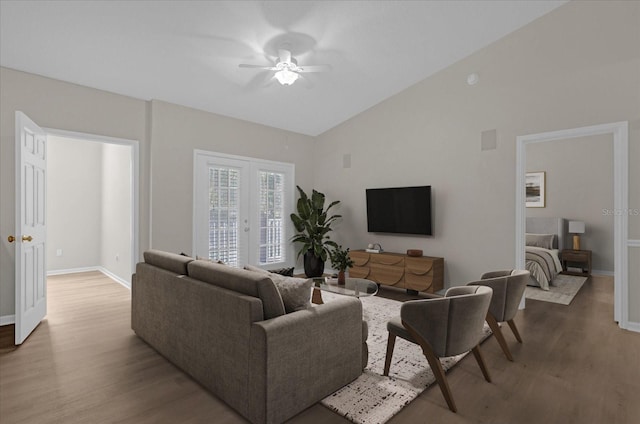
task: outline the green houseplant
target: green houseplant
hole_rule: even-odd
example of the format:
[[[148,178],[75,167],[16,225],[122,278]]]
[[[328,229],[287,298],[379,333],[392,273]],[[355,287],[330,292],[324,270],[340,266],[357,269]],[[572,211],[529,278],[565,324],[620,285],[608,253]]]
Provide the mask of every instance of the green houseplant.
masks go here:
[[[300,197],[297,202],[297,214],[293,212],[290,216],[295,228],[296,233],[291,240],[301,244],[297,257],[304,254],[304,262],[305,274],[309,277],[321,277],[324,271],[324,264],[328,257],[331,248],[338,248],[337,244],[331,240],[328,234],[332,230],[331,225],[336,219],[341,218],[341,215],[329,215],[329,210],[341,201],[334,201],[325,208],[325,195],[313,189],[310,197],[297,185]]]
[[[338,284],[345,284],[345,271],[349,268],[353,266],[354,262],[349,256],[349,248],[345,249],[343,249],[341,245],[330,252],[330,256],[332,267],[338,271]]]

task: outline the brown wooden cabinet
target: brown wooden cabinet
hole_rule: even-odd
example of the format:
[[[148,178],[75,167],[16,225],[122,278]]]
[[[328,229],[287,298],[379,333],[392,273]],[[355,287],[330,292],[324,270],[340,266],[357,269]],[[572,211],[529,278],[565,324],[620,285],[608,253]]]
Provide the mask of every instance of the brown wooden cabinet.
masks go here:
[[[404,254],[387,252],[379,253],[370,253],[363,250],[349,251],[350,257],[354,262],[354,266],[349,271],[349,276],[357,278],[366,278],[379,284],[409,290],[433,293],[440,290],[444,287],[444,258],[423,256],[419,257],[410,257]]]
[[[583,276],[587,276],[591,275],[592,261],[592,250],[564,250],[560,253],[563,269],[563,274]],[[579,266],[582,272],[574,272],[568,271],[568,268],[576,266]]]

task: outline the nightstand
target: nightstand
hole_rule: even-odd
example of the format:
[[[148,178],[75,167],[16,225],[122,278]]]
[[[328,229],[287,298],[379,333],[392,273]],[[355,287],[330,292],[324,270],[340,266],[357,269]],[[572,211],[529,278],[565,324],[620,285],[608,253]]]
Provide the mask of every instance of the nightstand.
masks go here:
[[[582,276],[590,276],[592,268],[592,250],[562,250],[560,257],[563,269],[562,274]],[[567,266],[572,267],[579,266],[583,272],[573,272],[567,271]]]

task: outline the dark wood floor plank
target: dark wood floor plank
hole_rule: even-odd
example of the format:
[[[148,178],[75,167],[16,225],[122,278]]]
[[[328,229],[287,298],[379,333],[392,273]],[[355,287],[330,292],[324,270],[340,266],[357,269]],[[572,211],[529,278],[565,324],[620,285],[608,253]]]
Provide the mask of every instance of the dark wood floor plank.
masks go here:
[[[214,423],[231,424],[246,422],[241,417],[137,338],[130,328],[130,291],[100,273],[94,272],[48,277],[48,316],[18,350],[0,353],[0,423]],[[458,407],[458,414],[450,412],[437,386],[429,388],[391,420],[392,424],[421,422],[438,423],[640,423],[640,335],[619,329],[613,321],[613,284],[612,277],[590,277],[569,307],[529,300],[525,310],[518,313],[515,320],[525,343],[519,344],[508,330],[503,333],[516,362],[508,362],[495,340],[491,339],[482,344],[482,352],[492,377],[492,384],[485,381],[473,358],[468,356],[446,375]],[[317,404],[293,418],[290,423],[349,423],[345,419]],[[379,295],[400,300],[414,299],[403,292],[382,288]]]

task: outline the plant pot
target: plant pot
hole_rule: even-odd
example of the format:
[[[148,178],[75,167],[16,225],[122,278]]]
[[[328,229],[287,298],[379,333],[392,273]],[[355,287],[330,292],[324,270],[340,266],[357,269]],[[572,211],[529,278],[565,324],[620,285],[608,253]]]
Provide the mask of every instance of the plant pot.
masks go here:
[[[345,271],[339,271],[338,276],[338,285],[344,285],[345,283]]]
[[[309,251],[304,254],[304,265],[305,275],[311,278],[315,277],[319,277],[323,276],[325,263],[319,258]]]

